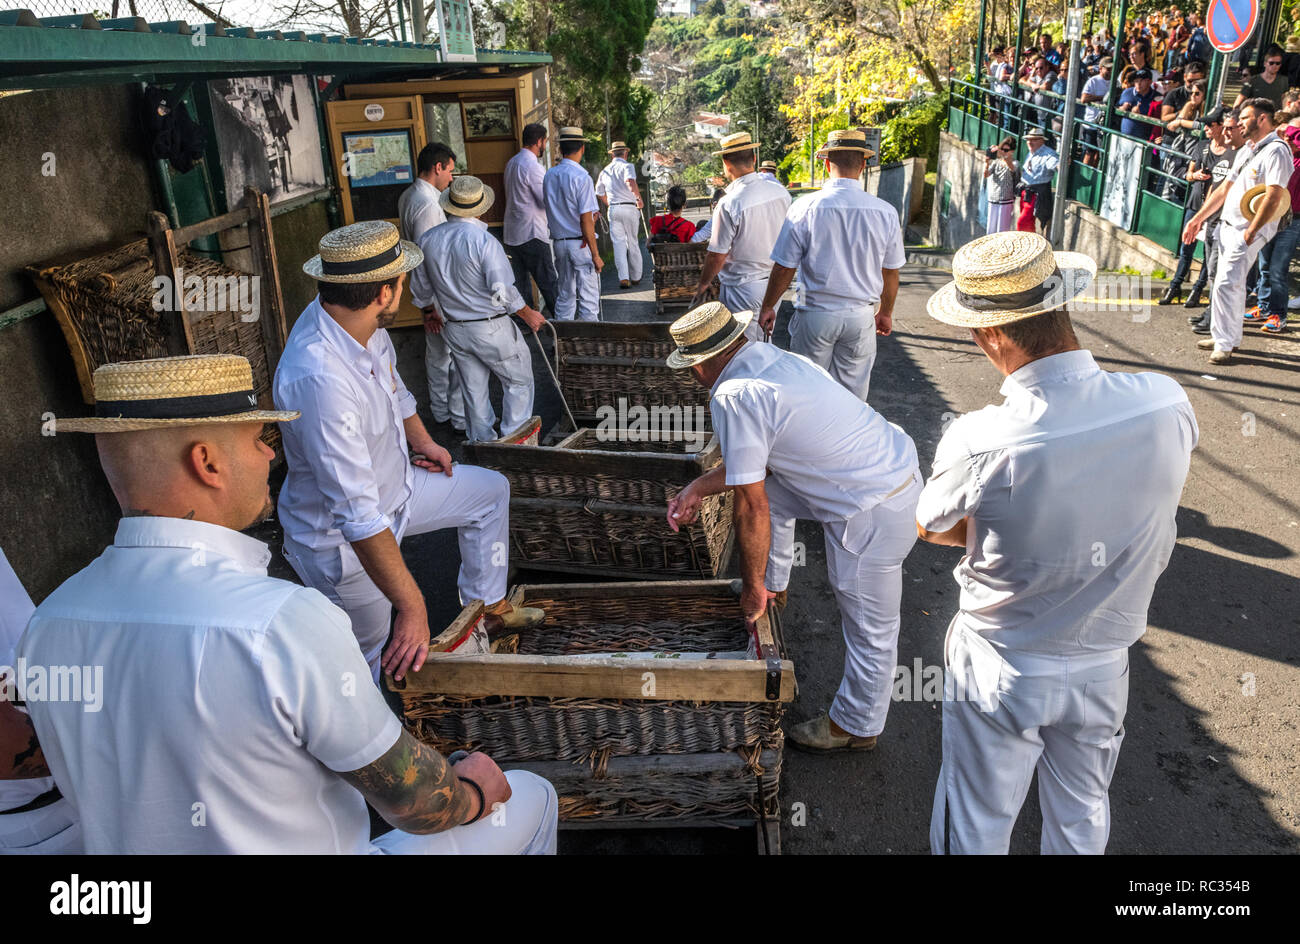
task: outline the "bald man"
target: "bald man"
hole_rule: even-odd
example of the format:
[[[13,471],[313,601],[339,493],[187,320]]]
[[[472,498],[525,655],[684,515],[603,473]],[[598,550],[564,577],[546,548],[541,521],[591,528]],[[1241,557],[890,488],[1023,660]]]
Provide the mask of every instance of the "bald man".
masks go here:
[[[38,606],[18,647],[28,666],[57,666],[101,674],[98,706],[70,698],[26,700],[46,764],[81,818],[87,854],[553,852],[556,800],[549,783],[531,774],[506,776],[485,754],[469,754],[455,766],[404,731],[375,686],[345,614],[317,591],[267,576],[270,549],[242,532],[273,512],[267,479],[273,452],[261,438],[265,423],[297,419],[298,413],[259,411],[248,362],[234,355],[209,355],[107,365],[95,371],[96,418],[58,421],[58,432],[95,432],[101,463],[123,513],[113,545]],[[396,829],[371,843],[366,800]],[[495,804],[510,813],[498,826]]]

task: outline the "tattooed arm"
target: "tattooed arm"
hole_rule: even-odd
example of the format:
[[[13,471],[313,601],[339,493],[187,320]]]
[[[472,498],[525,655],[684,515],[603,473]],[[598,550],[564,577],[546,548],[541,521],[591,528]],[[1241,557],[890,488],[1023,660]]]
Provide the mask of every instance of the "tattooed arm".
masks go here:
[[[0,779],[28,779],[51,776],[47,765],[30,717],[5,700],[0,702]]]
[[[342,774],[392,826],[416,834],[436,833],[490,815],[495,804],[509,800],[510,788],[503,773],[486,754],[476,753],[469,755],[452,767],[438,751],[418,741],[404,730],[392,747],[377,760],[363,768]],[[460,778],[472,779],[481,789],[485,801],[481,804],[477,792]]]

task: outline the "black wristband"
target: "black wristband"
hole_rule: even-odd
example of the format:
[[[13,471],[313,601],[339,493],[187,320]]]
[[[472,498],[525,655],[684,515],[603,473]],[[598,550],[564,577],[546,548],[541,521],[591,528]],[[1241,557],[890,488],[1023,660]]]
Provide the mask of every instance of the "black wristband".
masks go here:
[[[469,825],[478,821],[486,814],[486,802],[485,795],[481,787],[472,779],[461,776],[457,778],[462,782],[469,784],[474,790],[478,797],[480,804],[480,808],[476,816],[462,825]]]

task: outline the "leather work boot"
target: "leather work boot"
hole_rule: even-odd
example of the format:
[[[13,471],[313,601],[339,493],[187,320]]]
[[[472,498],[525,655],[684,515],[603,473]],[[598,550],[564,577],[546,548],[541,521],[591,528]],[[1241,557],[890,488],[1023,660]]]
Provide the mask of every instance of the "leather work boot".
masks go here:
[[[815,753],[826,753],[842,751],[869,751],[875,749],[878,737],[837,736],[833,732],[828,714],[823,712],[811,720],[789,727],[786,732],[787,736],[797,748]]]

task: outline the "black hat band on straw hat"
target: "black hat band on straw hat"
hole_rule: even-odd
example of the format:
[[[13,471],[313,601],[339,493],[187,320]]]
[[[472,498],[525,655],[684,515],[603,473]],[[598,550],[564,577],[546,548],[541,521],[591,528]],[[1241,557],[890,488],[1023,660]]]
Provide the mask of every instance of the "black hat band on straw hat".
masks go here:
[[[693,344],[679,347],[680,353],[686,356],[693,356],[706,351],[725,340],[735,329],[738,323],[733,316],[729,324],[725,326],[704,340]]]
[[[399,240],[391,247],[373,256],[357,260],[347,261],[331,261],[321,258],[321,270],[323,274],[339,275],[363,273],[368,271],[381,269],[398,260],[401,255],[401,245]]]
[[[229,416],[247,412],[257,408],[256,393],[251,389],[215,394],[128,400],[98,400],[95,405],[96,416],[102,418],[162,419],[186,419],[198,417],[214,417]]]
[[[1060,293],[1064,283],[1059,268],[1055,268],[1050,276],[1041,284],[1023,291],[996,295],[966,293],[959,288],[955,289],[955,297],[963,305],[972,310],[985,312],[994,311],[1013,311],[1034,306],[1045,300],[1054,293]]]

